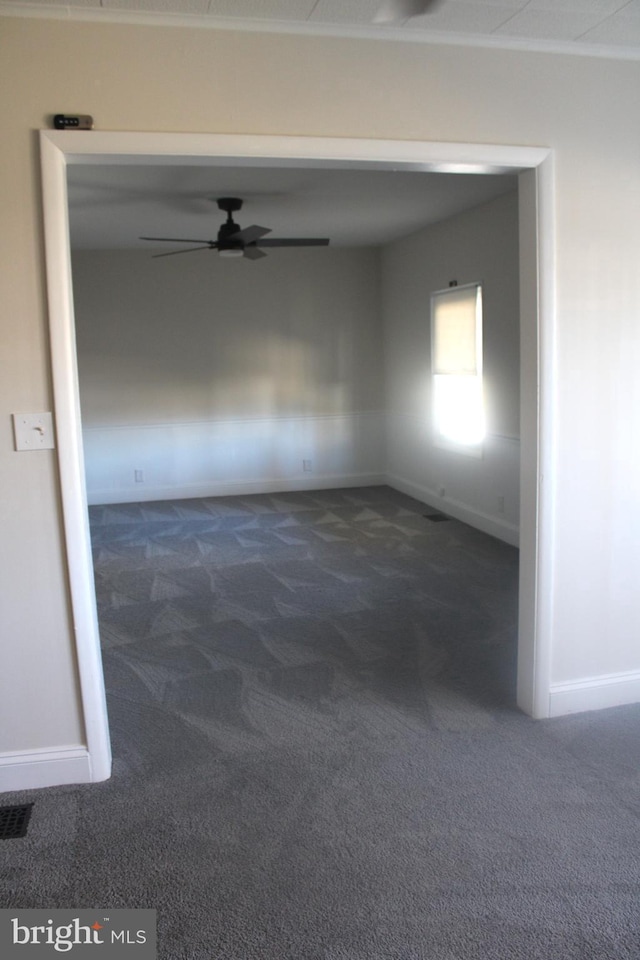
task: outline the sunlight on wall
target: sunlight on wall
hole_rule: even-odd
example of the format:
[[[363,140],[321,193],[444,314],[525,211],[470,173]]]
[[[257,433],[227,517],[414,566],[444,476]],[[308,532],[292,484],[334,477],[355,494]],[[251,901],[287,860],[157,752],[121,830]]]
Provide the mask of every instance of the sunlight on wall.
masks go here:
[[[474,376],[434,375],[434,416],[438,431],[444,438],[455,443],[473,445],[481,443],[486,434],[482,385],[481,378]]]

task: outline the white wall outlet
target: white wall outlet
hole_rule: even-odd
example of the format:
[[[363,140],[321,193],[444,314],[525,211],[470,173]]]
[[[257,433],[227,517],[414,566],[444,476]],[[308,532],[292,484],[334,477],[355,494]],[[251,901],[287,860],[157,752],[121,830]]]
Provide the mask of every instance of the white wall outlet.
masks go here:
[[[31,414],[13,414],[14,435],[16,451],[54,449],[53,417],[51,412]]]
[[[312,470],[312,461],[309,459],[303,459],[302,463],[303,465],[303,471],[306,472],[311,472]]]
[[[443,485],[438,488],[438,493],[439,497],[443,498],[446,497],[446,489]]]
[[[144,482],[144,471],[140,469],[136,469],[134,472],[134,478],[136,483],[140,483]]]
[[[497,508],[499,514],[504,514],[505,510],[505,499],[504,495],[499,495],[497,498]]]

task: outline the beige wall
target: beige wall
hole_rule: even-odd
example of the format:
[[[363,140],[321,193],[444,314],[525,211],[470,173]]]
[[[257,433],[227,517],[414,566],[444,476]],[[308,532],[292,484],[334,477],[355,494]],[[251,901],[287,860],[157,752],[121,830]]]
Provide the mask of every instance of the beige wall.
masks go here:
[[[640,63],[491,50],[332,39],[6,18],[1,20],[0,95],[2,126],[0,205],[2,212],[0,355],[0,475],[2,479],[2,551],[0,575],[3,657],[0,698],[0,750],[43,749],[82,741],[72,654],[73,633],[67,600],[55,453],[14,453],[9,413],[51,408],[36,131],[57,111],[88,111],[102,130],[241,132],[439,140],[550,146],[556,151],[557,278],[558,314],[555,341],[558,377],[554,389],[557,475],[550,478],[554,502],[553,679],[558,682],[622,672],[640,676],[640,600],[635,581],[640,549],[640,469],[636,452],[640,409],[637,373],[640,363],[640,126],[636,123]]]

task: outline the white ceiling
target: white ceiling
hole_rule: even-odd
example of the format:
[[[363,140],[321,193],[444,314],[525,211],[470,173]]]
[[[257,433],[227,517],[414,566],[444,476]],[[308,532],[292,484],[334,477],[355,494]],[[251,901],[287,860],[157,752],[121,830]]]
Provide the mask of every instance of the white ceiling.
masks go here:
[[[271,229],[273,237],[328,237],[332,246],[377,245],[394,240],[516,188],[515,175],[449,174],[382,170],[246,167],[211,166],[69,166],[69,197],[71,240],[74,249],[142,248],[159,252],[180,247],[176,244],[151,244],[139,239],[140,235],[201,240],[214,240],[225,217],[214,200],[223,195],[243,198],[243,210],[233,217],[241,227],[257,224]]]
[[[0,14],[49,16],[90,20],[182,24],[189,23],[195,26],[259,30],[292,30],[308,33],[322,33],[433,42],[470,43],[588,53],[622,57],[640,58],[640,0],[442,0],[431,13],[389,25],[373,22],[383,0],[65,0],[0,0]]]

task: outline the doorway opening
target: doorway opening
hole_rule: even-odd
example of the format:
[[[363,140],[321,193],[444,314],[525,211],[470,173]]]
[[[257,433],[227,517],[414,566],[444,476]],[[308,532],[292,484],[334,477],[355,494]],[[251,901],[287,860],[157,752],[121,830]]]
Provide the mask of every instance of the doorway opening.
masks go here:
[[[536,718],[548,715],[549,660],[548,591],[544,589],[548,576],[551,534],[549,509],[537,480],[549,467],[551,424],[547,413],[551,380],[549,334],[552,321],[553,263],[551,216],[551,154],[547,149],[476,145],[303,138],[206,135],[107,134],[43,131],[41,135],[47,269],[54,393],[67,558],[91,780],[105,779],[110,773],[110,746],[87,514],[72,292],[66,172],[69,164],[193,164],[230,165],[237,162],[258,167],[276,166],[424,171],[448,173],[518,173],[519,179],[521,323],[521,471],[520,526],[521,565],[519,595],[518,706]]]

